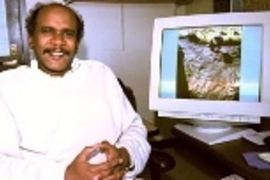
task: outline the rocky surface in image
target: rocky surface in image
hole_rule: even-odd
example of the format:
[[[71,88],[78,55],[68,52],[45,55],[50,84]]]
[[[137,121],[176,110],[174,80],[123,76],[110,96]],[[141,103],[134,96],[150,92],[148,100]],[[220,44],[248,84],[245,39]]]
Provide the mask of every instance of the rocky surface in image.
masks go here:
[[[234,31],[230,28],[227,35],[226,31],[223,32],[219,29],[213,35],[214,30],[212,29],[199,32],[202,35],[198,37],[194,37],[194,32],[189,35],[183,36],[179,38],[179,47],[182,51],[184,55],[184,63],[185,71],[188,83],[188,86],[191,98],[209,99],[218,100],[234,100],[238,99],[239,87],[238,83],[240,76],[240,47],[239,30]],[[206,37],[210,31],[211,38],[200,39],[200,37]],[[215,45],[215,40],[219,41]],[[229,33],[232,37],[228,36]],[[223,34],[225,38],[221,36]]]

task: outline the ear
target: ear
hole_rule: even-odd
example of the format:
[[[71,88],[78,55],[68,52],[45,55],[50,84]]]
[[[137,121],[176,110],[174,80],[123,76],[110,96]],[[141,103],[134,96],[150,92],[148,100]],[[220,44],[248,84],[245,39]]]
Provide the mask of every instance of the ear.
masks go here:
[[[27,38],[29,47],[32,49],[33,47],[33,40],[32,36],[28,34]]]
[[[78,41],[75,47],[75,52],[77,53],[80,45],[80,41],[79,43]]]

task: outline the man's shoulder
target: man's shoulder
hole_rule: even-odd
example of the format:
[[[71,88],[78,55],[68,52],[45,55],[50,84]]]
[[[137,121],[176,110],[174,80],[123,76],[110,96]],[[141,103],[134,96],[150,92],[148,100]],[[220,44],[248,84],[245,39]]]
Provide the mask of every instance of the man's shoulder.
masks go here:
[[[0,78],[10,78],[20,76],[27,72],[29,69],[29,67],[25,65],[21,65],[23,66],[20,66],[16,68],[7,70],[0,72]]]
[[[79,64],[84,67],[88,69],[89,70],[94,71],[92,70],[105,71],[112,71],[110,67],[104,63],[100,61],[96,60],[78,60]]]
[[[107,80],[111,80],[116,78],[116,76],[112,69],[109,66],[102,62],[97,60],[79,60],[79,62],[81,66],[81,71],[79,72],[86,72],[87,76],[90,77],[90,76],[95,77],[99,77],[99,79],[105,78],[103,80],[105,81],[105,79]]]
[[[0,73],[0,89],[6,89],[8,92],[10,89],[11,88],[18,89],[18,85],[19,86],[25,82],[28,78],[29,67],[25,66],[21,66],[14,69],[6,70]]]
[[[103,67],[107,68],[108,66],[104,63],[100,61],[91,59],[78,59],[78,61],[81,65],[85,66],[94,67]]]

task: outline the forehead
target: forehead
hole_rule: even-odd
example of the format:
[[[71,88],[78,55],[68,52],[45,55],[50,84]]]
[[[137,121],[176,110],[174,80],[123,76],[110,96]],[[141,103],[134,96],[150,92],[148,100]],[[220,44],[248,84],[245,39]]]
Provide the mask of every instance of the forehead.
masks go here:
[[[71,10],[64,6],[58,5],[49,5],[51,6],[43,7],[38,14],[37,19],[37,25],[56,25],[60,27],[62,25],[70,26],[70,28],[74,27],[74,29],[77,25],[77,22],[75,14]]]

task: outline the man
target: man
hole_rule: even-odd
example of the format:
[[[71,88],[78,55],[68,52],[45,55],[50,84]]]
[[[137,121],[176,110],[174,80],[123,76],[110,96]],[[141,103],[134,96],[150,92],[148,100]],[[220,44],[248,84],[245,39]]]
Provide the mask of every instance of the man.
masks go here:
[[[56,3],[38,4],[31,12],[26,21],[29,45],[35,53],[36,59],[32,61],[31,67],[23,66],[13,70],[6,71],[0,74],[0,173],[1,179],[8,180],[107,180],[134,179],[143,169],[150,153],[150,147],[146,139],[146,130],[141,119],[131,106],[118,83],[117,79],[108,67],[97,61],[82,61],[75,57],[83,32],[84,25],[81,17],[72,8]]]

